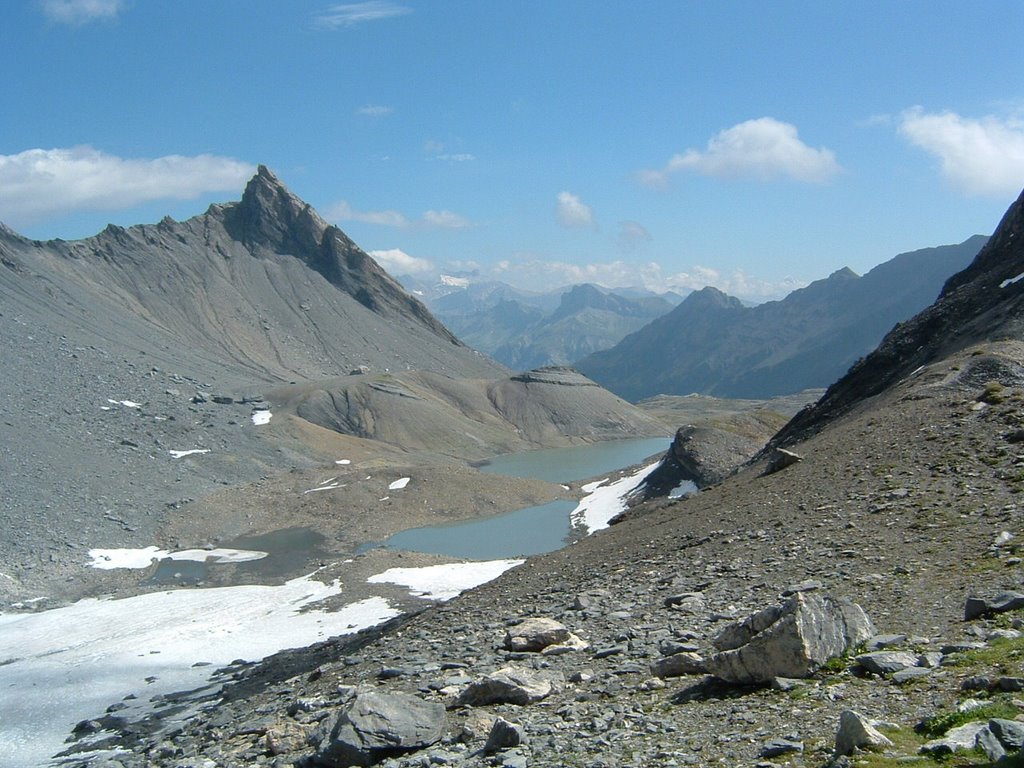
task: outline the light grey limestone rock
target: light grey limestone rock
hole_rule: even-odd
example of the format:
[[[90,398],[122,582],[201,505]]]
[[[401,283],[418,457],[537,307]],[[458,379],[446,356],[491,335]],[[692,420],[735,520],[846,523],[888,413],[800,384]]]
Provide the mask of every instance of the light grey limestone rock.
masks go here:
[[[882,734],[861,714],[853,710],[844,710],[840,715],[834,755],[850,755],[857,749],[877,749],[892,745],[892,741]]]

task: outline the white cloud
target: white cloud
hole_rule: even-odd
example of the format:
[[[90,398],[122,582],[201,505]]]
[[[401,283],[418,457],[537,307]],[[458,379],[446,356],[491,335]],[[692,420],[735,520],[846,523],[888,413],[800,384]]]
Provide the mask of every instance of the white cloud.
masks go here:
[[[569,228],[594,228],[595,224],[590,207],[583,203],[579,197],[567,191],[558,193],[557,200],[557,217],[562,226]]]
[[[637,222],[633,221],[621,221],[619,224],[619,232],[616,238],[617,246],[623,251],[629,253],[634,251],[641,245],[652,240],[651,234],[644,226]]]
[[[832,151],[826,148],[814,149],[800,141],[796,126],[768,117],[743,122],[720,132],[709,140],[705,151],[690,149],[671,158],[663,169],[642,169],[637,175],[639,181],[647,186],[660,187],[667,185],[668,179],[674,173],[692,171],[711,177],[733,179],[751,178],[765,181],[782,178],[811,183],[823,183],[837,174],[841,169]]]
[[[464,162],[477,160],[474,155],[467,153],[459,153],[449,154],[445,153],[443,154],[439,154],[434,157],[438,160],[453,162]]]
[[[346,200],[340,200],[325,211],[325,217],[330,221],[354,221],[371,224],[401,228],[410,227],[410,221],[406,216],[396,210],[370,211],[356,211]]]
[[[393,108],[389,106],[379,105],[365,105],[357,108],[357,114],[372,117],[382,117],[387,116],[393,113]]]
[[[151,159],[126,159],[104,153],[88,146],[70,148],[32,149],[13,155],[0,155],[0,220],[11,222],[34,221],[76,210],[110,210],[126,208],[158,199],[193,199],[207,192],[240,189],[256,170],[253,165],[224,157],[205,155],[189,157],[174,155]]]
[[[684,271],[670,272],[657,262],[640,262],[620,260],[579,264],[541,258],[524,252],[516,258],[503,260],[489,269],[481,269],[477,277],[481,279],[498,279],[526,290],[548,291],[555,287],[584,283],[593,283],[607,288],[640,287],[659,293],[671,290],[681,293],[712,286],[734,296],[751,301],[762,301],[780,298],[807,283],[786,277],[776,280],[762,280],[740,270],[724,274],[712,268],[696,265]]]
[[[52,21],[59,23],[73,25],[82,25],[93,21],[105,19],[114,19],[125,7],[125,0],[41,0],[41,7],[45,15]]]
[[[405,15],[412,12],[411,8],[386,0],[368,0],[364,2],[334,5],[322,11],[316,16],[315,23],[316,28],[329,30],[352,27],[362,23],[387,19]]]
[[[903,112],[899,125],[899,132],[914,144],[939,159],[943,175],[955,186],[969,195],[1001,197],[1019,193],[1024,184],[1024,121],[987,116],[979,119],[965,118],[953,112],[925,113],[919,106]]]
[[[428,260],[412,256],[397,248],[384,250],[373,250],[368,253],[389,273],[393,275],[414,274],[434,271],[434,265]]]
[[[427,226],[439,228],[459,229],[469,227],[470,223],[467,219],[460,215],[447,210],[436,211],[432,210],[428,210],[423,215],[423,221]]]
[[[378,211],[357,211],[344,199],[327,208],[324,215],[327,220],[336,222],[351,221],[403,229],[413,227],[451,229],[459,229],[471,226],[471,222],[463,216],[448,210],[427,210],[418,221],[411,219],[401,212],[390,209]]]

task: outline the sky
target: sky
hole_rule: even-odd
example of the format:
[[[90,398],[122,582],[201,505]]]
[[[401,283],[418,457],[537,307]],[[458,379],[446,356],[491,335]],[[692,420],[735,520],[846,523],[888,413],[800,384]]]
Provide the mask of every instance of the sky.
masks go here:
[[[394,273],[432,281],[444,272],[541,291],[579,282],[687,291],[711,285],[748,300],[769,300],[847,265],[859,274],[899,253],[990,233],[1024,186],[1024,8],[1020,0],[840,2],[533,0],[371,0],[360,2],[249,0],[8,0],[0,27],[0,221],[34,239],[93,235],[110,222],[125,226],[200,215],[210,203],[236,200],[260,163]]]

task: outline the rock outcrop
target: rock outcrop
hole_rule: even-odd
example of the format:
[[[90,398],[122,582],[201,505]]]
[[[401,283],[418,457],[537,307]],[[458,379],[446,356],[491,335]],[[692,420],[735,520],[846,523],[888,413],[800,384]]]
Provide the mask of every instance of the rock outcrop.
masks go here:
[[[727,682],[739,684],[767,683],[777,677],[800,678],[808,676],[830,659],[845,653],[874,634],[874,628],[863,610],[853,602],[800,592],[782,603],[765,609],[725,628],[713,641],[718,652],[707,659],[707,668],[709,672]]]

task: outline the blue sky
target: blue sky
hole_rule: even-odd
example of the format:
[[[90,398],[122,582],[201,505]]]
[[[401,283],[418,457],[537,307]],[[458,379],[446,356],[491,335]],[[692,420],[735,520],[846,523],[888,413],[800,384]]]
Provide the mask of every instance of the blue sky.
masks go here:
[[[847,265],[860,273],[900,252],[991,232],[1024,183],[1024,5],[1017,0],[983,2],[687,2],[379,0],[354,3],[260,0],[35,0],[5,3],[0,33],[0,221],[33,238],[82,238],[111,222],[126,225],[201,214],[209,203],[237,199],[258,162],[265,165],[396,274],[468,271],[524,287],[544,289],[577,282],[688,289],[710,284],[745,298],[772,297]]]

